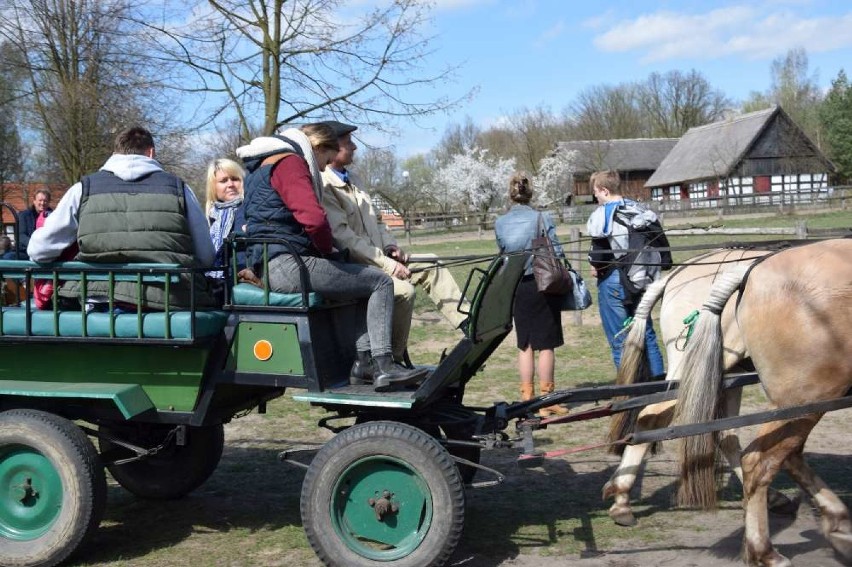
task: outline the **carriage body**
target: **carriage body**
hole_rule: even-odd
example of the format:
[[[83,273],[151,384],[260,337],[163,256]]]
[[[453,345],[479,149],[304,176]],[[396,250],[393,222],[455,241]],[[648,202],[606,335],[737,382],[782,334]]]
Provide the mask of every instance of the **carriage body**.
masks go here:
[[[215,469],[224,445],[223,425],[248,410],[265,411],[266,404],[290,389],[297,392],[295,398],[321,406],[338,415],[353,417],[360,423],[389,419],[402,423],[420,423],[439,406],[461,407],[465,385],[511,329],[511,300],[522,270],[524,257],[496,259],[487,270],[473,270],[470,281],[472,310],[468,333],[440,364],[430,368],[421,382],[402,391],[378,392],[367,386],[349,386],[348,373],[356,354],[353,319],[359,315],[356,302],[328,303],[308,292],[278,295],[227,277],[226,304],[220,310],[181,309],[116,311],[112,291],[117,282],[165,286],[177,285],[182,277],[201,277],[190,270],[170,265],[87,265],[75,261],[45,265],[15,260],[0,261],[0,276],[29,288],[39,281],[76,281],[83,292],[82,305],[89,303],[85,290],[89,282],[108,282],[107,310],[35,309],[32,298],[3,307],[0,321],[0,481],[10,496],[0,501],[0,564],[37,565],[60,563],[87,541],[103,513],[106,488],[104,466],[123,487],[146,499],[178,499],[203,483]],[[455,468],[445,449],[434,441],[432,446]],[[56,494],[50,499],[44,486],[53,486]],[[427,437],[442,436],[436,428]]]

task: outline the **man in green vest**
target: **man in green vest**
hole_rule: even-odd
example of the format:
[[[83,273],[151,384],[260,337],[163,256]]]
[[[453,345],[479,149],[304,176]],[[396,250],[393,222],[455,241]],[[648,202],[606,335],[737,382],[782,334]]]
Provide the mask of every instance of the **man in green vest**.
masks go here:
[[[210,268],[214,261],[214,250],[208,234],[207,222],[192,190],[178,177],[164,171],[157,160],[153,138],[150,132],[142,127],[135,126],[122,131],[115,140],[114,152],[98,172],[86,176],[68,190],[42,228],[33,233],[26,251],[34,262],[49,262],[58,259],[66,249],[78,244],[77,260],[96,263],[168,263],[190,268]],[[143,288],[142,304],[144,308],[163,309],[167,303],[163,284],[145,284]],[[180,284],[171,285],[168,302],[170,308],[189,307],[190,276],[186,274]],[[138,301],[138,290],[135,282],[116,283],[114,300],[135,305]],[[194,276],[196,284],[196,307],[212,306],[203,273]],[[86,299],[97,301],[106,293],[105,282],[89,282]],[[76,282],[66,282],[60,292],[60,296],[77,297],[78,293]]]

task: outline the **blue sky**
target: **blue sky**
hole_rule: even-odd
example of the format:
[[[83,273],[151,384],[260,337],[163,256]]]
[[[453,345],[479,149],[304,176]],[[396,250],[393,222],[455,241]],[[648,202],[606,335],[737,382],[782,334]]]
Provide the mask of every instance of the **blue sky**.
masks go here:
[[[751,91],[766,91],[771,83],[770,68],[772,60],[794,47],[803,47],[808,53],[810,75],[816,75],[819,85],[826,89],[842,67],[852,75],[852,3],[839,0],[794,0],[725,2],[720,0],[647,2],[636,0],[609,0],[580,2],[565,0],[437,0],[433,21],[436,52],[430,61],[437,68],[452,64],[462,65],[453,84],[443,87],[447,95],[458,96],[475,87],[477,95],[449,116],[438,115],[422,121],[426,128],[403,127],[398,138],[386,139],[402,157],[432,149],[450,124],[462,122],[467,115],[481,128],[500,123],[501,117],[521,108],[543,105],[558,113],[588,87],[646,79],[650,73],[696,69],[713,85],[735,101],[745,99]],[[370,132],[361,132],[368,142],[374,139]]]

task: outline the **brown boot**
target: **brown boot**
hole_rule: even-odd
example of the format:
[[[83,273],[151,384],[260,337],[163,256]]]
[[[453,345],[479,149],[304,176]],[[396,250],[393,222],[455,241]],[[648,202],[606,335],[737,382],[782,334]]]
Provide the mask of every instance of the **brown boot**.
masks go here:
[[[569,414],[569,410],[557,404],[539,409],[538,414],[541,417],[564,416]],[[549,394],[553,392],[555,388],[555,384],[552,382],[540,382],[541,395]]]
[[[521,401],[526,401],[531,400],[535,396],[534,387],[532,383],[526,384],[522,382],[520,387]]]

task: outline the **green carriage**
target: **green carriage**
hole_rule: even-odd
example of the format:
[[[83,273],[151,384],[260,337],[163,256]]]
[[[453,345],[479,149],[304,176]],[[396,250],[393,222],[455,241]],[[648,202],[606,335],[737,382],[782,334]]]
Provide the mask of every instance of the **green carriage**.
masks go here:
[[[295,399],[326,408],[329,419],[351,418],[351,424],[318,451],[308,467],[302,491],[302,516],[308,539],[320,558],[329,565],[427,565],[445,562],[457,544],[464,522],[464,484],[473,478],[485,440],[476,436],[487,419],[489,431],[507,427],[507,416],[464,407],[464,387],[511,329],[511,300],[524,266],[525,256],[496,257],[486,269],[473,269],[464,290],[472,304],[464,338],[434,367],[423,368],[418,383],[385,392],[349,384],[348,373],[355,357],[352,318],[359,315],[356,303],[330,303],[310,292],[278,294],[229,278],[224,305],[220,310],[173,309],[151,312],[139,308],[120,310],[111,293],[118,282],[132,282],[140,290],[148,284],[168,288],[203,274],[171,265],[99,265],[70,262],[45,265],[13,260],[0,261],[0,278],[28,286],[51,279],[57,287],[74,280],[86,303],[86,288],[99,281],[109,289],[106,309],[36,310],[29,297],[19,304],[3,306],[0,321],[0,529],[0,564],[25,566],[58,564],[80,549],[99,524],[106,501],[105,468],[119,484],[142,499],[177,499],[201,485],[214,472],[224,446],[223,425],[248,410],[265,411],[266,404],[291,388]]]

